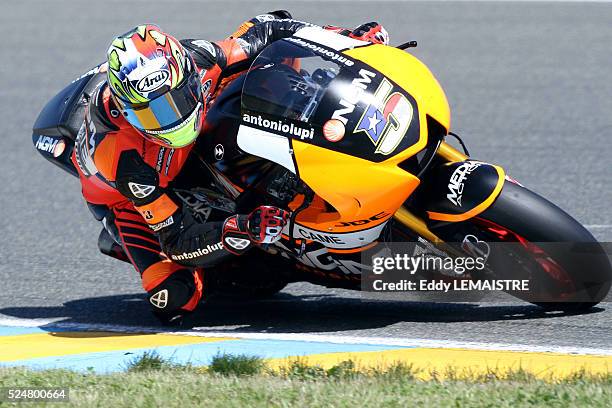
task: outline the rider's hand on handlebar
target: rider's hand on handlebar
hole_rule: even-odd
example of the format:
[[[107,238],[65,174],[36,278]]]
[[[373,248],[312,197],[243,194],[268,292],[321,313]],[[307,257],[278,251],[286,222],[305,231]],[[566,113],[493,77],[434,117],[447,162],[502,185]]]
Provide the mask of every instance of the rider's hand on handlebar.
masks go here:
[[[260,206],[250,213],[247,218],[247,233],[253,242],[259,244],[270,244],[280,240],[282,231],[289,219],[290,213],[282,209],[271,206]]]
[[[288,221],[290,216],[289,212],[279,208],[271,206],[260,206],[253,211],[248,215],[234,215],[227,218],[223,224],[222,241],[224,247],[227,251],[239,256],[251,248],[251,243],[258,244],[270,244],[280,240],[282,231]]]
[[[369,22],[361,25],[354,29],[349,35],[349,37],[356,39],[373,43],[378,44],[389,45],[389,36],[387,32],[382,25],[377,22]]]

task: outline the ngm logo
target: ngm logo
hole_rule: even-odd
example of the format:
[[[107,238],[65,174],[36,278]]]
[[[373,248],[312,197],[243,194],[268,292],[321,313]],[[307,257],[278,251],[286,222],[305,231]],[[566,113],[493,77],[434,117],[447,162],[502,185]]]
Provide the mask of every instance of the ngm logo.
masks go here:
[[[372,83],[372,79],[376,78],[376,73],[364,69],[360,69],[358,76],[353,79],[350,85],[343,89],[343,95],[339,102],[342,107],[334,111],[331,118],[339,121],[346,126],[348,121],[346,116],[353,112],[357,103],[361,100],[363,93],[367,91],[368,85]]]
[[[66,145],[62,139],[58,139],[48,136],[40,135],[35,145],[36,148],[41,151],[52,154],[56,158],[60,156],[64,152]]]

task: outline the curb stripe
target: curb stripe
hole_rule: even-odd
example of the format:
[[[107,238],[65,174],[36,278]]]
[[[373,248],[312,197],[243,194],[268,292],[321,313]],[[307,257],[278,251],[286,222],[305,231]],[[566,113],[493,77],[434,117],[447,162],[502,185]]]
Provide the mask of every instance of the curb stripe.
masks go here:
[[[376,352],[340,353],[311,355],[299,359],[309,364],[329,368],[343,361],[352,360],[358,368],[386,368],[399,362],[411,365],[414,370],[418,372],[415,377],[425,380],[431,380],[433,372],[439,378],[445,378],[452,374],[449,369],[453,370],[455,375],[468,374],[486,374],[492,370],[502,374],[510,370],[522,369],[540,378],[563,378],[582,370],[592,374],[612,373],[612,357],[604,356],[584,356],[549,353],[510,352],[451,349],[406,348]],[[269,366],[275,370],[287,365],[292,359],[275,359],[269,361]]]
[[[603,349],[460,342],[439,340],[361,337],[291,333],[208,332],[204,328],[180,332],[163,331],[158,328],[84,324],[12,319],[0,319],[0,333],[0,366],[24,366],[34,369],[60,368],[105,373],[124,371],[132,360],[146,352],[154,351],[162,358],[178,364],[209,365],[215,355],[222,354],[256,356],[266,359],[270,367],[277,369],[298,358],[309,364],[327,368],[350,359],[360,368],[385,368],[398,362],[411,365],[420,379],[441,378],[454,376],[487,374],[490,369],[502,374],[509,370],[521,369],[541,378],[562,378],[582,370],[592,374],[612,373],[612,349]]]
[[[67,322],[59,322],[55,319],[34,319],[4,318],[0,313],[0,336],[4,326],[24,328],[37,327],[43,332],[58,331],[107,331],[121,333],[160,333],[202,337],[226,337],[257,340],[285,340],[319,342],[341,344],[347,343],[410,347],[441,348],[456,348],[478,350],[519,351],[532,352],[543,352],[590,355],[601,355],[612,356],[612,346],[607,348],[560,346],[556,345],[545,345],[464,341],[452,340],[440,340],[416,338],[351,336],[302,333],[264,333],[232,331],[215,331],[197,327],[191,330],[180,331],[165,329],[161,327],[131,326]],[[602,307],[612,307],[612,302],[601,302]]]
[[[55,356],[63,356],[89,353],[170,346],[186,345],[197,343],[220,342],[233,339],[225,338],[219,338],[211,339],[203,337],[182,336],[162,334],[134,334],[107,332],[53,332],[49,333],[24,334],[13,336],[0,336],[0,362],[7,362]]]
[[[24,366],[35,369],[61,368],[82,371],[87,371],[91,369],[99,373],[106,373],[126,370],[129,362],[146,351],[154,351],[161,357],[179,364],[185,364],[189,363],[198,366],[210,365],[213,357],[219,354],[247,355],[271,359],[277,359],[314,354],[345,353],[359,353],[364,351],[377,354],[393,348],[386,346],[315,343],[311,342],[283,341],[237,340],[223,342],[218,339],[207,339],[210,341],[191,344],[160,346],[126,350],[120,350],[91,353],[63,355],[7,361],[0,361],[0,366]]]
[[[212,338],[216,337],[265,340],[284,340],[318,342],[341,344],[365,344],[407,347],[444,348],[509,351],[532,352],[545,352],[586,355],[605,355],[612,356],[612,346],[607,348],[581,347],[550,345],[516,344],[510,343],[480,342],[415,338],[374,337],[337,335],[329,335],[302,333],[265,333],[232,331],[209,331],[203,328],[196,328],[184,331],[173,331],[159,327],[129,326],[106,324],[94,324],[70,322],[59,322],[55,319],[32,319],[4,318],[0,313],[0,336],[4,326],[24,328],[37,327],[43,332],[58,331],[105,331],[123,333],[160,333]],[[612,307],[612,302],[604,302],[601,306]]]
[[[371,344],[401,347],[423,348],[456,349],[491,351],[505,351],[551,353],[586,355],[612,356],[612,349],[560,346],[546,346],[523,344],[469,342],[465,341],[405,338],[363,337],[338,335],[328,335],[297,333],[273,333],[231,332],[231,336],[243,339],[276,340],[296,340],[342,344],[346,343],[357,344]],[[176,332],[172,333],[195,336],[218,337],[230,335],[230,332],[194,331]]]

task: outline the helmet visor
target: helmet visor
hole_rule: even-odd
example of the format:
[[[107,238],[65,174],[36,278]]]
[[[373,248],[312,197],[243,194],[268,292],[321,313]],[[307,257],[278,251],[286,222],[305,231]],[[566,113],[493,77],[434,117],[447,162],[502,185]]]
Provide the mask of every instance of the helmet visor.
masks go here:
[[[145,103],[132,104],[118,98],[120,104],[129,123],[137,129],[153,137],[159,135],[161,139],[172,141],[172,134],[191,121],[192,117],[196,114],[196,110],[201,104],[202,91],[198,73],[194,71],[185,79],[181,85]]]

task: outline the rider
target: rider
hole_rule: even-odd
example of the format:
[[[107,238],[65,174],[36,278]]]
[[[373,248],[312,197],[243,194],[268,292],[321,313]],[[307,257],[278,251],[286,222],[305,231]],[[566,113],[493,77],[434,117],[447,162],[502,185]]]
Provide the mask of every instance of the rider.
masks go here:
[[[84,197],[92,209],[102,207],[110,209],[102,221],[139,273],[155,315],[166,324],[195,309],[203,295],[203,267],[214,265],[231,254],[241,254],[253,245],[277,242],[289,215],[285,210],[263,205],[247,215],[210,216],[203,222],[195,219],[169,188],[186,161],[194,142],[201,132],[207,110],[221,90],[239,74],[245,70],[260,51],[273,41],[293,35],[298,29],[311,24],[293,20],[288,12],[281,10],[255,17],[246,22],[229,38],[218,42],[188,39],[179,41],[154,25],[141,25],[113,40],[108,50],[107,62],[96,68],[97,72],[106,72],[106,80],[102,80],[91,93],[84,124],[79,132],[72,159],[79,172]],[[367,23],[352,31],[336,27],[325,28],[369,42],[388,43],[387,33],[378,23]]]

